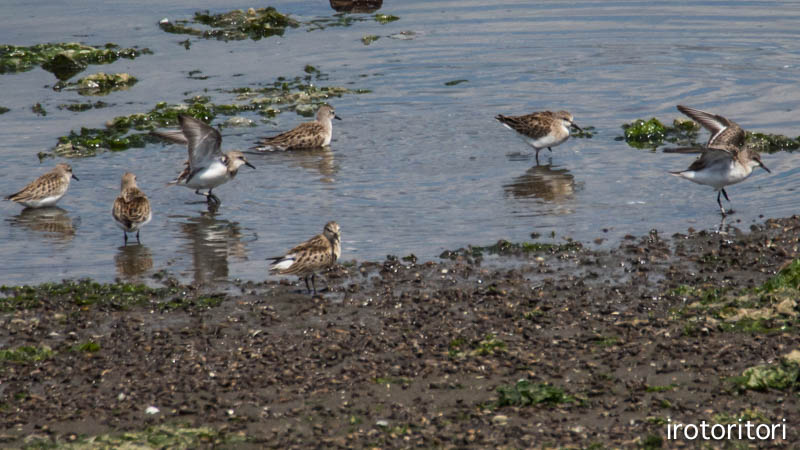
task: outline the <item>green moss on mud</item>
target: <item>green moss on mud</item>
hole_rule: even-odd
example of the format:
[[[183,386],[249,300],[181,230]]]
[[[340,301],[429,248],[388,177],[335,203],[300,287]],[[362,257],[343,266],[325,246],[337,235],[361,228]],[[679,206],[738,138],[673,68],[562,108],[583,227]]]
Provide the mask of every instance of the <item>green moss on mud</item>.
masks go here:
[[[210,427],[192,427],[187,424],[166,424],[146,428],[140,431],[132,431],[120,432],[91,436],[82,436],[72,443],[55,436],[47,438],[38,435],[26,440],[26,448],[32,449],[47,448],[89,449],[132,448],[164,448],[181,449],[218,447],[227,448],[234,448],[245,443],[250,439],[242,432],[223,432]]]
[[[0,74],[28,71],[37,66],[54,73],[59,80],[65,80],[84,70],[89,64],[104,64],[113,62],[120,58],[132,59],[144,54],[151,54],[150,49],[124,48],[110,43],[101,48],[75,43],[47,43],[27,46],[0,45]]]
[[[22,346],[11,349],[0,349],[0,363],[9,362],[23,364],[41,361],[51,357],[55,354],[50,347],[44,345],[40,347],[34,346]]]
[[[781,361],[771,364],[760,365],[748,368],[743,371],[741,376],[733,377],[728,380],[739,390],[749,390],[766,391],[771,389],[780,390],[793,390],[800,386],[800,366],[795,362],[783,359]]]
[[[688,321],[687,326],[702,322],[724,331],[755,333],[767,333],[784,332],[798,327],[798,319],[800,312],[797,299],[800,298],[800,260],[795,260],[760,286],[734,295],[714,287],[698,288],[682,285],[670,292],[670,295],[695,300],[676,314],[679,319]]]
[[[526,379],[523,379],[512,385],[499,386],[497,389],[498,397],[496,405],[500,407],[507,406],[531,406],[543,404],[548,405],[554,405],[568,403],[581,403],[578,399],[565,393],[563,389],[549,384],[533,383]]]
[[[46,283],[34,286],[0,286],[0,310],[5,312],[17,310],[37,308],[56,303],[81,307],[95,305],[101,307],[115,309],[126,309],[133,306],[147,304],[163,297],[175,294],[176,290],[165,288],[150,288],[144,285],[121,283],[102,284],[88,280],[69,280],[59,283]]]

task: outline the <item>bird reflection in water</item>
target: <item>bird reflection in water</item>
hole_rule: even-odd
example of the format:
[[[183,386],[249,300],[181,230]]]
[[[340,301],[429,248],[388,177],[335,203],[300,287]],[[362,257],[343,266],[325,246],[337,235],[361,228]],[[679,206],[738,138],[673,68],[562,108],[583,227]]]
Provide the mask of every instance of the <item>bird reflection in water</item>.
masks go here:
[[[335,162],[333,151],[328,147],[308,150],[294,150],[283,154],[292,159],[291,166],[297,167],[301,167],[306,170],[318,173],[321,175],[320,181],[327,183],[335,183],[335,177],[339,170],[339,165]]]
[[[200,214],[200,216],[189,218],[187,222],[181,224],[181,229],[187,242],[185,246],[192,258],[194,277],[195,284],[204,284],[227,280],[229,275],[228,258],[233,257],[243,261],[247,259],[245,244],[241,240],[243,235],[238,224],[227,220],[217,219],[214,210]]]
[[[152,254],[148,247],[141,245],[128,245],[118,247],[118,251],[114,259],[118,275],[122,278],[128,280],[138,280],[141,276],[149,271],[154,267]]]
[[[383,0],[330,0],[330,4],[331,8],[338,12],[355,13],[371,13],[376,11],[382,7]]]
[[[69,242],[75,237],[75,228],[72,220],[67,213],[67,211],[59,207],[46,207],[44,208],[28,208],[24,209],[17,215],[7,220],[13,225],[33,231],[47,238],[57,242]]]
[[[576,184],[573,175],[566,169],[554,167],[551,165],[536,165],[527,170],[523,175],[517,177],[509,184],[504,186],[505,192],[516,198],[537,198],[549,203],[563,203],[572,199],[576,190]]]

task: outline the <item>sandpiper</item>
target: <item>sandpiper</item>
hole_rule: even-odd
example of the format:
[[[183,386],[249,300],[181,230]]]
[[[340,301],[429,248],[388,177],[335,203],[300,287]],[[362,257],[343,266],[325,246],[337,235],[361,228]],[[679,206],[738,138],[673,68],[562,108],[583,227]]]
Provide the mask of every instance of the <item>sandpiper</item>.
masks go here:
[[[521,116],[511,116],[497,115],[495,118],[508,128],[517,132],[535,149],[537,162],[539,151],[544,148],[552,151],[551,147],[559,145],[568,139],[570,135],[570,126],[582,130],[574,123],[573,115],[566,111],[553,112],[549,111],[543,111]]]
[[[332,119],[341,120],[332,107],[328,106],[321,106],[318,110],[316,116],[316,121],[303,123],[292,130],[283,133],[272,137],[261,138],[257,146],[252,147],[251,149],[264,151],[267,150],[283,150],[306,149],[324,147],[329,145],[332,137]]]
[[[762,162],[758,153],[748,148],[741,148],[731,145],[716,144],[715,147],[707,147],[702,149],[702,153],[685,171],[669,172],[672,174],[687,179],[696,183],[711,186],[718,192],[717,201],[723,216],[733,213],[732,209],[726,212],[721,203],[720,194],[730,201],[724,187],[740,182],[749,177],[755,167],[760,167],[770,173],[771,172]]]
[[[234,178],[243,164],[255,169],[253,165],[249,163],[241,151],[231,151],[223,153],[220,149],[222,140],[221,135],[217,130],[201,121],[186,115],[179,115],[180,130],[168,131],[152,131],[153,134],[173,143],[188,145],[189,160],[185,162],[186,166],[176,179],[169,183],[181,185],[195,190],[197,195],[205,195],[209,204],[213,202],[218,205],[222,202],[211,192],[214,188]],[[201,189],[208,189],[207,193],[200,192]]]
[[[152,213],[149,201],[146,195],[138,188],[136,176],[133,173],[127,172],[122,175],[120,195],[115,199],[112,210],[113,217],[124,233],[124,245],[127,245],[128,238],[127,233],[136,231],[137,243],[141,243],[139,237],[140,228],[151,220]]]
[[[71,179],[79,179],[73,174],[71,166],[65,163],[59,163],[49,172],[45,173],[16,193],[5,197],[6,200],[10,200],[30,208],[35,208],[53,206],[64,196],[68,189]]]
[[[308,292],[316,294],[315,282],[315,272],[332,266],[337,260],[341,254],[340,227],[336,222],[332,221],[325,225],[322,233],[298,245],[282,256],[267,258],[273,261],[270,266],[270,271],[274,273],[296,275],[304,278]],[[311,286],[309,286],[309,276],[311,280]]]

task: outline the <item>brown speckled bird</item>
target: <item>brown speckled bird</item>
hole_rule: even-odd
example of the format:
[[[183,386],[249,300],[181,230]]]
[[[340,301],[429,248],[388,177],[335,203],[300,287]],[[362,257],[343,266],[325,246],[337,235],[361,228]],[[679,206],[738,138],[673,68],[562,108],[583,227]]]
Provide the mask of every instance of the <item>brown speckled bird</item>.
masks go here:
[[[517,132],[535,149],[537,162],[540,149],[546,148],[551,151],[551,147],[556,146],[566,141],[570,135],[570,126],[582,130],[573,121],[573,115],[566,111],[553,112],[549,111],[543,111],[521,116],[511,116],[497,115],[495,118],[508,128]]]
[[[333,108],[329,106],[321,106],[317,112],[315,122],[306,122],[289,131],[283,133],[272,137],[261,138],[257,146],[252,147],[251,149],[264,151],[275,150],[283,150],[306,149],[325,147],[329,145],[332,137],[332,119],[342,120],[336,114]]]
[[[139,237],[139,232],[140,228],[151,220],[152,216],[151,206],[147,197],[137,186],[136,177],[133,173],[126,172],[122,177],[120,194],[113,203],[112,214],[119,227],[124,231],[124,244],[127,245],[127,233],[136,231],[137,243],[141,243]]]
[[[326,224],[322,233],[298,245],[282,256],[267,258],[273,261],[270,266],[270,271],[274,273],[295,275],[304,278],[308,292],[316,294],[315,282],[315,271],[331,267],[337,260],[341,253],[340,226],[335,222],[331,221]],[[309,287],[309,276],[312,280]]]
[[[72,172],[71,166],[65,163],[59,163],[49,172],[45,173],[29,184],[17,193],[5,197],[6,200],[10,200],[30,208],[35,208],[53,206],[64,196],[68,189],[71,179],[79,180]]]

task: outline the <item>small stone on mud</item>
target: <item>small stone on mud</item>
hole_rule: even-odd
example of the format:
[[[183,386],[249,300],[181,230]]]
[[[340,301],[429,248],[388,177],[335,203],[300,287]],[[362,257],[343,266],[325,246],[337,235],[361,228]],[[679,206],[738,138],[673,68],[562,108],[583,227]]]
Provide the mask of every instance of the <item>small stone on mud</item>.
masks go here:
[[[508,422],[508,417],[504,415],[497,415],[492,418],[492,422],[495,424],[500,425],[506,425]]]
[[[154,415],[159,413],[160,411],[157,407],[153,406],[149,406],[145,411],[146,414],[150,415]]]

